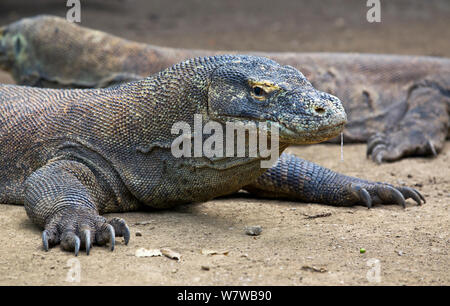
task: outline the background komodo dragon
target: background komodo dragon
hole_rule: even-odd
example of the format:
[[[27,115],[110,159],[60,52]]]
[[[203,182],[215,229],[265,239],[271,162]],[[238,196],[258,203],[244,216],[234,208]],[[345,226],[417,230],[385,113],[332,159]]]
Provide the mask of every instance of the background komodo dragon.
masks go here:
[[[104,89],[44,89],[13,85],[0,85],[0,203],[24,204],[28,216],[44,230],[42,236],[44,248],[60,243],[65,250],[74,250],[76,255],[82,245],[88,254],[92,244],[109,244],[114,248],[115,236],[124,236],[127,244],[129,239],[129,231],[124,219],[115,218],[108,222],[98,214],[136,210],[146,205],[155,208],[165,208],[180,203],[205,201],[212,198],[236,192],[243,188],[256,195],[345,206],[363,204],[370,208],[375,203],[405,205],[405,198],[413,198],[419,205],[424,200],[420,193],[410,187],[396,187],[383,183],[377,183],[343,175],[288,154],[282,154],[274,167],[268,170],[260,167],[261,157],[231,157],[227,158],[187,157],[175,158],[171,153],[171,144],[178,135],[172,135],[171,128],[174,123],[182,121],[192,124],[195,114],[202,114],[204,122],[214,120],[223,126],[228,122],[266,122],[279,128],[280,152],[289,145],[319,142],[339,134],[346,122],[346,115],[341,103],[336,97],[316,90],[299,71],[289,66],[282,66],[266,58],[250,56],[224,55],[188,60],[145,79]]]
[[[406,156],[436,154],[440,152],[449,133],[450,91],[450,60],[442,58],[384,55],[321,53],[272,53],[250,52],[254,54],[268,57],[282,64],[290,65],[302,71],[315,87],[340,98],[348,115],[348,123],[344,131],[346,142],[368,142],[367,152],[378,163],[397,160]],[[57,17],[41,16],[21,20],[3,28],[0,32],[0,65],[3,69],[11,71],[18,84],[45,87],[104,87],[115,83],[143,78],[188,58],[224,53],[224,51],[189,50],[165,48],[129,41],[104,33],[84,28]]]

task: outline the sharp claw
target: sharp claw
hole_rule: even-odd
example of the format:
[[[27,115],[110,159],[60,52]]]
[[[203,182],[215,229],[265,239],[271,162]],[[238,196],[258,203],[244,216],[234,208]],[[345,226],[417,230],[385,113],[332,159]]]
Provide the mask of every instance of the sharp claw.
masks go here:
[[[396,203],[400,205],[404,208],[406,208],[406,202],[404,197],[401,192],[394,188],[390,187],[389,188],[392,193],[391,195],[392,195]]]
[[[373,160],[378,164],[381,164],[383,161],[384,151],[381,151],[379,152],[375,155]]]
[[[119,218],[114,218],[109,221],[110,226],[111,224],[115,230],[116,236],[119,237],[124,237],[125,246],[126,245],[128,245],[130,238],[130,232],[128,227],[126,223],[123,219]]]
[[[407,187],[405,187],[399,188],[406,198],[412,198],[418,205],[422,205],[421,200],[424,201],[424,199],[421,194],[417,191],[411,188]]]
[[[110,247],[111,251],[114,251],[115,245],[115,231],[112,225],[108,224],[107,223],[107,227],[110,235],[110,242],[111,246]]]
[[[361,190],[360,188],[359,194],[361,199],[367,207],[369,210],[372,206],[372,200],[370,195],[366,189],[362,188]]]
[[[80,239],[76,236],[74,236],[75,244],[75,256],[78,256],[79,251],[81,242],[80,243]]]
[[[372,160],[378,164],[381,164],[383,160],[384,155],[386,151],[386,145],[382,144],[379,144],[373,149],[372,154]]]
[[[128,227],[125,223],[125,225],[123,237],[124,236],[125,245],[128,245],[128,243],[130,239],[130,232]]]
[[[414,189],[411,189],[420,197],[424,204],[426,203],[426,201],[423,195],[418,191]]]
[[[48,235],[47,230],[44,230],[42,234],[42,239],[44,250],[47,251],[49,250]]]
[[[431,151],[435,157],[437,156],[437,152],[434,145],[431,140],[429,140],[428,138],[427,143]]]
[[[369,141],[368,146],[367,144],[366,156],[369,156],[374,150],[377,145],[384,145],[385,143],[384,139],[380,136],[382,135],[377,135],[374,139]]]
[[[90,254],[91,240],[91,235],[90,231],[86,229],[86,230],[83,231],[84,238],[85,242],[86,254],[88,255]]]

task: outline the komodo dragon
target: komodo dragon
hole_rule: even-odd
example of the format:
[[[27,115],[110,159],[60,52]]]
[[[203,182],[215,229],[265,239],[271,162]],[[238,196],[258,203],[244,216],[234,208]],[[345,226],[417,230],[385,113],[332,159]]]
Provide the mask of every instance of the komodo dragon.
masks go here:
[[[204,121],[214,121],[222,126],[229,122],[242,121],[258,124],[265,122],[279,128],[279,146],[280,154],[288,145],[319,142],[339,134],[346,122],[346,114],[338,98],[315,89],[299,71],[289,66],[281,66],[270,59],[254,56],[222,55],[188,60],[145,79],[102,89],[45,89],[14,85],[0,85],[0,203],[24,204],[28,217],[43,229],[42,239],[45,251],[52,245],[60,244],[64,250],[73,250],[77,255],[81,246],[89,253],[92,244],[108,244],[114,249],[115,236],[123,236],[127,244],[129,240],[129,231],[124,219],[116,218],[108,221],[99,214],[137,210],[145,205],[155,208],[165,208],[180,203],[204,201],[244,189],[257,195],[344,206],[363,204],[370,208],[375,203],[405,205],[405,199],[411,198],[419,204],[426,201],[417,190],[407,187],[394,187],[388,184],[368,181],[340,174],[289,154],[282,154],[274,166],[268,170],[261,167],[262,155],[224,158],[188,157],[176,158],[171,152],[171,145],[177,136],[170,133],[173,124],[182,121],[192,124],[195,114],[202,114]]]
[[[344,130],[345,142],[368,142],[367,153],[378,163],[397,160],[407,156],[436,154],[440,152],[449,136],[450,90],[450,59],[426,57],[324,53],[252,53],[268,57],[284,65],[290,65],[302,71],[315,87],[340,98],[348,115],[349,122]],[[11,71],[18,84],[48,87],[104,87],[115,83],[142,78],[188,58],[224,53],[220,51],[189,50],[165,48],[129,41],[111,35],[77,26],[57,17],[40,16],[21,20],[3,28],[0,33],[0,66]]]

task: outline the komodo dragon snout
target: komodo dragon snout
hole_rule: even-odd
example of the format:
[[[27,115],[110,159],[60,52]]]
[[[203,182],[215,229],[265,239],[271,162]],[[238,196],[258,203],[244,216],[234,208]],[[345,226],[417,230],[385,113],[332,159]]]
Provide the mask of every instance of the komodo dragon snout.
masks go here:
[[[276,62],[266,58],[254,57],[245,57],[246,60],[236,60],[228,62],[215,70],[212,75],[208,93],[208,110],[211,119],[223,122],[237,121],[245,123],[267,123],[268,130],[273,125],[278,128],[280,141],[291,144],[304,144],[320,142],[336,136],[341,132],[347,120],[345,111],[339,99],[329,94],[316,90],[300,71],[290,66],[282,66]]]

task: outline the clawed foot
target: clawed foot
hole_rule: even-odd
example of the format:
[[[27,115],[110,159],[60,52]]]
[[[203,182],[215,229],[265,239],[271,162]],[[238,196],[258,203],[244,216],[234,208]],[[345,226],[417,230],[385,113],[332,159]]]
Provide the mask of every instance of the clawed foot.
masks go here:
[[[391,185],[383,183],[366,183],[362,184],[356,183],[351,183],[348,187],[350,194],[350,198],[349,203],[353,203],[365,205],[367,208],[371,208],[375,204],[396,204],[401,205],[404,209],[406,206],[406,199],[412,199],[419,205],[426,202],[423,196],[416,189],[408,187],[395,187]]]
[[[44,250],[48,251],[49,247],[60,244],[63,249],[67,251],[74,251],[76,257],[78,255],[80,248],[84,248],[88,256],[93,244],[102,245],[109,244],[109,248],[113,251],[115,246],[115,237],[124,237],[125,244],[128,244],[130,237],[129,229],[125,221],[120,218],[112,218],[109,222],[103,217],[96,214],[81,212],[77,212],[60,214],[55,216],[46,226],[42,234],[42,238]]]
[[[428,139],[425,134],[417,132],[410,135],[405,135],[400,132],[393,132],[388,135],[381,133],[376,133],[368,139],[367,146],[367,156],[371,156],[372,160],[378,164],[385,162],[400,160],[402,157],[414,155],[432,155],[436,156],[440,149],[440,142],[435,143],[432,139]]]

